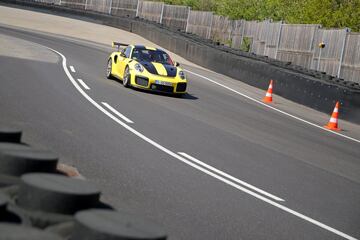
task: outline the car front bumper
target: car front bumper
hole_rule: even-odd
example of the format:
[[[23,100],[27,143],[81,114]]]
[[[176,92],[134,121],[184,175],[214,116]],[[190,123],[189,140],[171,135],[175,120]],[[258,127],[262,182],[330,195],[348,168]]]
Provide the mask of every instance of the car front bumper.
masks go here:
[[[187,81],[185,80],[179,80],[175,78],[166,77],[162,76],[155,75],[149,76],[145,76],[137,74],[131,74],[131,85],[136,88],[144,89],[159,92],[171,94],[182,94],[186,93],[187,85]]]

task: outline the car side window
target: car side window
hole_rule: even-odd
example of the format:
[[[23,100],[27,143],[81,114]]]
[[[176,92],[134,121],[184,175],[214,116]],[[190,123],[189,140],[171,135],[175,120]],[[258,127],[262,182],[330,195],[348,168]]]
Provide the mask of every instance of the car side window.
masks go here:
[[[125,54],[126,58],[130,58],[131,50],[132,49],[129,45],[125,50]]]

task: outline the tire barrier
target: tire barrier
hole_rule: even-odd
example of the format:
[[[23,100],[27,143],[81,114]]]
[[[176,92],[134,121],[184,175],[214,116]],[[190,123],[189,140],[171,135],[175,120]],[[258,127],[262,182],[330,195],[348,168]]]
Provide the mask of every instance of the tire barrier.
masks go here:
[[[40,240],[38,239],[45,240],[61,240],[61,238],[55,234],[39,230],[34,228],[12,224],[5,223],[1,223],[0,226],[0,240],[7,240],[11,239],[22,240]]]
[[[95,209],[97,210],[93,210],[78,212],[75,216],[75,224],[73,234],[71,240],[80,239],[86,239],[90,240],[105,239],[120,240],[124,239],[141,240],[165,240],[166,236],[163,230],[156,226],[142,219],[126,213],[103,210]]]
[[[122,29],[139,35],[203,67],[204,67],[246,83],[252,86],[266,90],[269,79],[273,79],[276,86],[277,86],[273,93],[295,102],[312,108],[322,112],[327,113],[331,110],[336,102],[340,100],[341,108],[341,115],[343,119],[360,124],[360,85],[356,83],[337,78],[315,70],[306,69],[302,67],[291,64],[291,62],[284,62],[263,56],[258,56],[252,53],[245,52],[225,46],[183,31],[175,31],[160,24],[136,18],[121,17],[98,13],[61,6],[48,4],[26,0],[1,0],[6,4],[15,4],[18,6],[29,7],[36,10],[40,9],[60,15],[98,23]]]
[[[99,205],[100,191],[98,190],[87,181],[69,178],[62,176],[53,174],[37,173],[29,173],[31,174],[26,174],[21,177],[21,183],[19,189],[17,202],[18,206],[27,209],[46,212],[63,214],[67,215],[71,215],[80,210],[95,208]]]
[[[27,150],[4,150],[0,152],[1,161],[0,164],[0,174],[6,174],[14,176],[20,176],[28,172],[50,172],[55,173],[58,160],[53,154],[47,151],[41,150],[37,150],[29,149]]]
[[[21,134],[22,134],[21,130],[12,128],[8,128],[2,127],[4,128],[0,128],[0,142],[8,142],[19,143],[21,138]]]
[[[166,235],[163,230],[151,222],[127,213],[118,212],[108,205],[100,201],[101,191],[88,181],[65,176],[56,170],[58,159],[54,154],[45,150],[38,150],[21,142],[21,131],[1,127],[0,136],[15,135],[8,137],[2,137],[0,144],[0,240],[15,239],[25,239],[29,240],[38,239],[50,240],[81,239],[97,239],[112,240],[116,239],[133,240],[139,239],[148,240],[166,240]]]

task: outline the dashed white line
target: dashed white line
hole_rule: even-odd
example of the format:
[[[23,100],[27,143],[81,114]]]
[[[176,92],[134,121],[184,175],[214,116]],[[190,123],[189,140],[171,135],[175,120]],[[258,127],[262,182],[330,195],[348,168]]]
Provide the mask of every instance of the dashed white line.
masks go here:
[[[67,68],[65,56],[59,52],[53,49],[49,48],[52,51],[56,53],[62,57],[62,65],[66,75],[77,90],[92,104],[110,118],[123,127],[145,141],[162,151],[188,165],[220,180],[221,177],[206,169],[198,165],[175,153],[152,140],[120,120],[113,115],[104,108],[90,97],[78,84],[72,76]],[[289,208],[280,204],[261,195],[253,192],[234,183],[226,179],[222,179],[222,181],[238,189],[251,195],[256,198],[265,202],[284,211],[300,218],[317,226],[333,233],[346,239],[351,240],[357,240],[357,239],[349,235],[315,220]]]
[[[86,83],[81,79],[77,79],[78,81],[83,87],[84,88],[87,90],[91,90],[90,89]]]
[[[231,180],[248,188],[260,193],[277,201],[286,201],[276,196],[258,188],[250,184],[232,176],[226,173],[207,164],[183,152],[179,152],[177,153],[196,163],[218,174]]]
[[[331,133],[342,137],[355,142],[360,143],[360,140],[356,139],[340,133],[327,129],[322,126],[317,125],[301,118],[288,113],[278,109],[274,107],[264,103],[245,94],[231,88],[223,84],[217,82],[209,78],[193,72],[188,70],[184,70],[194,75],[202,78],[217,85],[229,90],[248,99],[264,106],[280,113],[305,123],[312,126]]]
[[[121,118],[128,123],[134,123],[134,122],[119,112],[107,103],[106,102],[102,102],[103,105],[105,106],[115,114],[119,117]]]
[[[70,70],[74,73],[76,72],[74,67],[72,66],[70,66]]]

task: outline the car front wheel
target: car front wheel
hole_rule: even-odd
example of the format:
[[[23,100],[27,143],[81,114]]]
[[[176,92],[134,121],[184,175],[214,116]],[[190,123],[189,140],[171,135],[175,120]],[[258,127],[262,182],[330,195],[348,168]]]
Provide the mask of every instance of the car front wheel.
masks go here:
[[[124,72],[123,81],[123,86],[125,87],[129,87],[130,85],[130,81],[131,77],[129,68],[127,65]]]
[[[108,61],[106,71],[106,76],[108,79],[112,79],[113,77],[111,73],[112,71],[112,61],[111,57]]]

